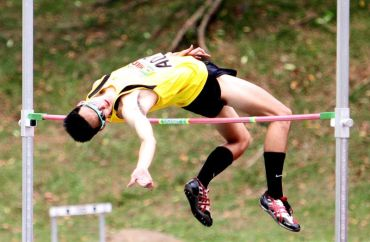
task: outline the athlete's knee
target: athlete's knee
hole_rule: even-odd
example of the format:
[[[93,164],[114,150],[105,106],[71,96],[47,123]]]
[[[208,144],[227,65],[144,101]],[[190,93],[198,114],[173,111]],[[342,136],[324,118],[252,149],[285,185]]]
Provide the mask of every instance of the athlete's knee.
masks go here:
[[[288,107],[283,104],[281,104],[280,106],[279,104],[279,108],[278,106],[275,111],[276,113],[276,115],[292,115],[292,110]]]
[[[284,107],[282,109],[283,114],[281,115],[292,115],[292,110],[286,106],[284,104]],[[288,121],[283,123],[285,124],[284,125],[288,127],[286,128],[290,128],[291,121]]]
[[[284,114],[285,115],[292,115],[292,110],[288,107],[284,105],[284,107],[282,111]]]
[[[276,109],[276,115],[283,116],[292,115],[292,110],[288,107],[282,104]],[[289,130],[291,122],[292,121],[285,121],[283,122],[278,122],[282,129],[287,129]]]

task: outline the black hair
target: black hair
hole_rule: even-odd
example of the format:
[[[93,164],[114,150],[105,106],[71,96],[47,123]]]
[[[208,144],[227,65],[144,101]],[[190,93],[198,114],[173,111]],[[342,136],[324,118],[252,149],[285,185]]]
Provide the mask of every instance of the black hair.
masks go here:
[[[77,107],[71,111],[66,117],[64,120],[64,127],[65,129],[74,140],[80,142],[85,142],[90,140],[99,132],[100,128],[101,127],[93,128],[79,113],[81,107]]]

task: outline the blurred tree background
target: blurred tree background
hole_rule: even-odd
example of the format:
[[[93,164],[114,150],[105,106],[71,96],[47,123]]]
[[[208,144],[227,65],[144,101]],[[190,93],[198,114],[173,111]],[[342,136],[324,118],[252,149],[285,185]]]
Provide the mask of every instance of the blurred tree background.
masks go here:
[[[92,81],[138,58],[158,52],[176,51],[193,44],[207,48],[218,65],[238,69],[238,75],[265,88],[298,113],[333,111],[335,106],[336,18],[336,1],[309,0],[299,1],[277,0],[272,1],[208,0],[129,0],[123,1],[111,0],[58,1],[41,0],[35,1],[34,64],[34,111],[55,114],[66,114],[90,89]],[[293,234],[279,227],[259,208],[258,199],[265,189],[265,178],[261,151],[266,125],[246,125],[254,139],[250,149],[229,168],[212,182],[210,186],[214,224],[211,228],[204,228],[191,216],[182,187],[188,179],[194,177],[209,152],[222,141],[211,125],[154,127],[159,149],[150,170],[157,187],[151,192],[137,187],[127,190],[126,185],[136,162],[139,143],[134,133],[123,124],[113,124],[89,144],[77,144],[68,138],[59,122],[40,122],[35,131],[35,173],[34,198],[35,241],[51,241],[48,210],[51,206],[100,202],[112,202],[114,212],[106,217],[109,235],[126,228],[143,228],[167,233],[185,241],[334,241],[335,145],[332,129],[326,121],[296,122],[292,126],[284,178],[285,191],[302,226],[302,232]],[[0,5],[0,104],[0,235],[1,241],[19,241],[21,237],[21,143],[19,123],[21,106],[21,43],[22,11],[21,1],[1,0]],[[370,35],[370,3],[366,0],[352,0],[351,5],[350,79],[350,95],[351,115],[356,124],[351,130],[349,165],[349,241],[367,241],[370,235],[369,228],[370,216],[369,143],[370,49],[368,40]],[[70,219],[60,220],[60,241],[97,241],[96,220],[92,218]],[[189,117],[193,115],[178,109],[169,109],[151,114],[152,117]]]

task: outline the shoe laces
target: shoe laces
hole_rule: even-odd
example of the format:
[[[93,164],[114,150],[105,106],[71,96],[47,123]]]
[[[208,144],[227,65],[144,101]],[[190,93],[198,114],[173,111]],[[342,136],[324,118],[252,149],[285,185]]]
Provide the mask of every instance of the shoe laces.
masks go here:
[[[288,204],[287,197],[284,196],[279,199],[283,202],[283,203],[285,207],[287,212],[288,212],[289,216],[293,218],[292,219],[293,223],[297,224],[299,223],[297,219],[294,217],[293,216],[293,210],[289,203]]]
[[[270,198],[271,202],[270,207],[274,214],[279,220],[281,222],[283,221],[284,217],[288,217],[286,215],[289,217],[293,217],[291,215],[292,210],[291,210],[290,206],[287,201],[287,197],[284,196],[279,199],[275,199],[271,197]]]
[[[206,189],[198,179],[199,187],[198,202],[198,206],[201,210],[202,212],[206,211],[210,212],[210,200],[208,196],[209,190],[210,189]]]
[[[280,199],[285,207],[288,213],[291,215],[293,214],[293,210],[291,206],[290,205],[287,200],[289,199],[285,196],[282,196]]]

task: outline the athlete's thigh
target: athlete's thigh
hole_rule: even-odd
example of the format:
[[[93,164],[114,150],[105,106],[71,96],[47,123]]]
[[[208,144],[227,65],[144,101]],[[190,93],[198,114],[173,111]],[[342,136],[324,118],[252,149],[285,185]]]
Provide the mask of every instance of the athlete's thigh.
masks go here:
[[[221,96],[224,101],[230,106],[247,113],[250,115],[277,115],[283,112],[289,112],[283,104],[264,89],[252,83],[242,79],[228,75],[223,75],[217,78],[221,88]]]

